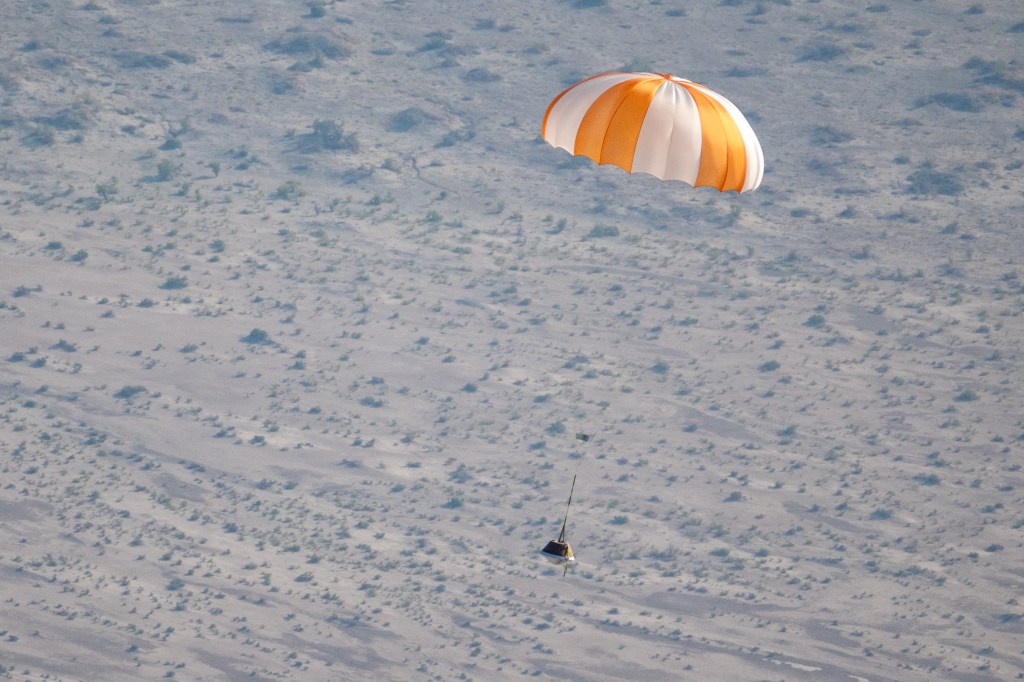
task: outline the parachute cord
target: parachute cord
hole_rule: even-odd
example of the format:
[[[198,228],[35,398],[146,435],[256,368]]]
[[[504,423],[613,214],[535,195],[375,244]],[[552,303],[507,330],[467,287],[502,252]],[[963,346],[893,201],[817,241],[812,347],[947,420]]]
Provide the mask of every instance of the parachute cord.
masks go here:
[[[564,542],[565,533],[567,525],[567,521],[568,515],[571,505],[574,489],[576,479],[577,479],[581,456],[576,462],[573,479],[565,515],[558,542]],[[585,433],[577,431],[576,435],[576,439],[585,443],[591,439],[591,436]]]
[[[568,500],[567,507],[560,534],[558,540],[560,543],[564,542],[564,538],[565,534],[569,509],[571,505],[574,488],[576,477],[575,473],[574,475],[570,495]]]

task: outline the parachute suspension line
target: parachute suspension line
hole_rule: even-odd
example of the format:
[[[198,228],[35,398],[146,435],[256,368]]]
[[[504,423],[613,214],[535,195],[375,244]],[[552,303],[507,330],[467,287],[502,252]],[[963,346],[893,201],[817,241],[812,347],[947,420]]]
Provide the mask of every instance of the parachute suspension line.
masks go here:
[[[563,543],[566,529],[568,515],[571,504],[573,491],[576,478],[576,474],[574,474],[572,485],[565,515],[558,540],[559,543]]]
[[[562,543],[565,542],[565,525],[569,519],[569,509],[572,505],[572,492],[575,491],[575,480],[580,474],[580,460],[577,460],[577,465],[572,473],[572,484],[569,488],[569,500],[565,507],[565,517],[562,521],[562,529],[558,536],[558,542]],[[577,431],[577,440],[584,442],[590,442],[590,434],[582,431]]]

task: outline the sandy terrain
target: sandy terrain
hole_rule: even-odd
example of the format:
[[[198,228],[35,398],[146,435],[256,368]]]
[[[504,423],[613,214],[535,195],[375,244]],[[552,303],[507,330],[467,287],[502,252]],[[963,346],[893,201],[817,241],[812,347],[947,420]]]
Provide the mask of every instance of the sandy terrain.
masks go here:
[[[1024,677],[1022,502],[1024,131],[1024,13],[1019,2],[679,2],[520,0],[516,3],[119,0],[9,0],[0,14],[0,678],[23,680],[505,680],[1006,680]],[[740,197],[595,166],[539,141],[540,116],[557,91],[586,75],[621,68],[667,71],[713,86],[747,112],[768,158],[762,189]],[[579,561],[566,577],[536,554],[558,531],[572,475],[579,474],[568,533]]]

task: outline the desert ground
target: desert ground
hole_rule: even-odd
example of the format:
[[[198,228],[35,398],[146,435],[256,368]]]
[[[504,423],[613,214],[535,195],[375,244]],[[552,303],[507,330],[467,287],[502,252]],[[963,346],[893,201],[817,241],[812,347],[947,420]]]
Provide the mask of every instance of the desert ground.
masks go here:
[[[960,2],[521,0],[515,1],[8,0],[0,5],[0,672],[2,680],[854,680],[1007,680],[1024,678],[1023,446],[1024,438],[1024,7],[1015,0]],[[619,69],[670,72],[714,87],[748,115],[768,160],[762,188],[740,196],[601,167],[543,143],[539,124],[550,98],[584,76]],[[578,560],[565,577],[536,552],[559,532],[572,476],[578,476],[567,530]]]

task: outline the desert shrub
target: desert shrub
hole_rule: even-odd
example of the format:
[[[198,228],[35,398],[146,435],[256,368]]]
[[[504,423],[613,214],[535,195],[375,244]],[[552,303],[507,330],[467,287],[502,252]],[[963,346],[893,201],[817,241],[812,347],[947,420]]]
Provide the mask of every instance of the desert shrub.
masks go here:
[[[172,161],[168,159],[162,159],[157,165],[155,179],[162,182],[172,180],[180,171],[180,165],[176,164]]]
[[[930,163],[924,163],[920,168],[909,175],[907,179],[909,183],[908,193],[916,195],[926,195],[957,196],[963,193],[965,187],[959,177],[955,174],[937,171]]]
[[[565,427],[564,422],[558,421],[549,425],[544,431],[550,435],[557,435],[561,434],[565,432]]]
[[[618,226],[602,224],[597,224],[586,234],[585,239],[590,239],[614,237],[619,235],[619,231]]]
[[[173,290],[186,288],[188,284],[187,277],[178,275],[169,277],[158,287],[165,290]]]
[[[166,56],[146,53],[135,51],[126,51],[114,54],[114,59],[121,67],[131,69],[154,68],[167,68],[172,64],[172,60]]]
[[[41,147],[53,145],[56,140],[56,130],[51,126],[42,124],[34,127],[32,131],[26,136],[25,141],[26,145],[33,147]]]
[[[458,130],[452,130],[445,134],[439,142],[434,146],[437,148],[444,148],[453,146],[457,143],[472,140],[475,136],[475,132],[470,130],[456,131]]]
[[[973,71],[977,74],[975,81],[983,84],[992,85],[1019,92],[1024,93],[1024,77],[1012,62],[988,60],[977,57],[973,57],[964,64],[964,68]]]
[[[551,228],[547,230],[547,234],[559,234],[564,231],[567,226],[567,218],[560,218]]]
[[[448,477],[449,481],[460,485],[465,483],[472,479],[472,476],[463,464],[460,464],[457,469],[449,473]]]
[[[983,103],[970,93],[962,92],[944,92],[933,94],[929,96],[920,98],[915,101],[915,106],[919,107],[934,104],[955,111],[969,113],[981,111],[984,107]]]
[[[852,135],[835,129],[830,126],[819,126],[813,129],[811,136],[812,143],[819,145],[832,145],[847,142],[853,139]]]
[[[328,35],[317,33],[307,32],[297,28],[293,28],[288,30],[286,35],[264,45],[265,49],[277,53],[287,55],[319,55],[331,59],[341,59],[350,55],[351,51]]]
[[[311,132],[298,137],[298,147],[300,151],[311,153],[323,151],[358,151],[359,145],[356,133],[346,133],[342,124],[332,120],[318,120],[311,125]]]
[[[978,399],[978,394],[974,391],[969,389],[965,389],[955,396],[953,399],[956,402],[969,402],[974,401]]]
[[[117,179],[112,176],[109,180],[100,183],[96,185],[96,193],[100,196],[103,201],[109,201],[113,195],[117,194],[118,190],[117,185]]]
[[[267,331],[258,328],[254,328],[245,336],[241,338],[241,342],[251,345],[268,345],[273,343]]]
[[[136,385],[126,385],[113,394],[114,399],[128,400],[140,393],[144,393],[148,390],[144,386]]]
[[[781,366],[778,362],[774,360],[769,360],[762,364],[757,367],[759,372],[771,372],[776,370]]]
[[[427,52],[441,49],[448,44],[452,37],[450,33],[440,32],[433,32],[426,35],[426,42],[421,45],[417,48],[417,52]]]
[[[484,68],[474,68],[467,72],[463,77],[465,81],[472,83],[487,83],[499,81],[501,80],[501,75]]]
[[[409,107],[391,116],[388,127],[388,130],[392,132],[406,132],[432,120],[434,117],[417,107]]]
[[[678,548],[670,546],[664,549],[652,549],[648,552],[647,557],[655,561],[670,562],[677,560],[679,553]]]
[[[813,328],[820,328],[824,326],[826,322],[825,317],[819,314],[816,314],[809,317],[803,324],[808,327]]]
[[[174,50],[169,50],[162,53],[168,58],[176,62],[184,64],[191,64],[195,62],[196,58],[190,54]]]
[[[0,89],[11,94],[18,91],[20,85],[18,79],[6,71],[0,70]]]
[[[836,44],[827,42],[817,42],[803,46],[798,54],[797,61],[802,62],[808,61],[825,62],[831,61],[845,54],[845,50]]]
[[[35,117],[34,121],[40,124],[49,126],[57,130],[65,131],[74,130],[83,130],[87,127],[88,119],[87,115],[82,107],[76,106],[63,109],[50,116],[39,116]]]
[[[322,55],[318,53],[308,60],[297,62],[288,67],[288,71],[292,72],[307,73],[317,69],[325,68],[326,63]]]
[[[293,76],[284,76],[275,74],[269,80],[269,89],[272,94],[279,95],[286,95],[299,91],[298,83]]]
[[[30,288],[24,285],[20,285],[13,290],[12,294],[15,298],[27,296],[31,293],[41,291],[41,287]]]
[[[305,191],[301,187],[297,181],[287,181],[276,189],[272,196],[273,199],[293,200],[301,197],[305,195]]]
[[[48,71],[55,71],[63,67],[67,66],[70,62],[68,58],[62,55],[47,55],[39,59],[39,63],[40,67]]]

